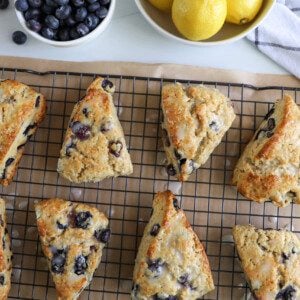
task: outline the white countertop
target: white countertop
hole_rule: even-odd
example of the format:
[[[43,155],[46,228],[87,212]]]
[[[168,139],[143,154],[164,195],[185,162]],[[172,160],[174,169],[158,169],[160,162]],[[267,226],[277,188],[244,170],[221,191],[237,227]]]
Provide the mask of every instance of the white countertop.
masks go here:
[[[95,40],[85,45],[71,48],[57,48],[46,45],[30,37],[25,45],[20,46],[13,43],[11,39],[11,35],[13,31],[22,29],[18,22],[12,4],[14,0],[10,0],[10,8],[5,10],[0,10],[0,55],[16,56],[75,61],[91,61],[95,60],[118,61],[130,61],[152,63],[174,63],[239,70],[263,73],[285,74],[288,73],[267,57],[261,53],[245,39],[233,43],[228,45],[205,47],[199,47],[189,46],[169,40],[162,36],[151,27],[139,12],[133,0],[117,0],[116,10],[112,21],[107,30]]]

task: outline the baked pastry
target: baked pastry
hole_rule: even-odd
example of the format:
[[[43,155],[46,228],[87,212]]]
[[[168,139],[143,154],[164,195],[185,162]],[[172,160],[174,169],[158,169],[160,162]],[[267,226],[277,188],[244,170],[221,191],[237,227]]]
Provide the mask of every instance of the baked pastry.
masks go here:
[[[10,240],[8,233],[6,222],[5,201],[0,198],[0,237],[2,242],[0,244],[0,299],[3,300],[7,299],[11,286],[12,261],[12,256]]]
[[[210,155],[221,141],[223,136],[230,127],[235,118],[235,114],[229,99],[227,98],[216,89],[199,86],[191,86],[185,87],[179,83],[165,85],[162,90],[162,103],[163,117],[162,130],[164,147],[168,163],[167,168],[167,173],[172,176],[177,176],[178,180],[182,181],[186,181],[193,170],[197,169],[206,162]]]
[[[85,204],[72,203],[58,198],[40,201],[35,206],[37,221],[37,225],[43,251],[48,261],[48,265],[51,272],[58,296],[59,300],[76,300],[83,290],[91,281],[94,273],[100,262],[102,254],[102,250],[110,237],[110,230],[108,227],[108,220],[105,215],[96,208]]]
[[[96,182],[108,177],[114,177],[131,174],[133,169],[130,157],[126,147],[123,130],[117,116],[116,110],[113,103],[112,96],[114,89],[113,83],[106,79],[101,78],[97,78],[88,88],[86,96],[76,104],[73,110],[62,148],[60,154],[60,158],[58,162],[58,171],[62,176],[71,181],[76,183],[89,182]]]
[[[272,109],[267,114],[251,140],[246,147],[235,168],[233,178],[233,184],[237,186],[238,191],[247,198],[259,202],[263,202],[271,199],[275,205],[282,207],[287,205],[291,202],[300,203],[300,109],[290,96],[286,95],[282,99],[277,101]]]
[[[25,144],[35,132],[37,127],[42,121],[46,112],[46,102],[44,96],[28,86],[13,80],[0,81],[0,129],[1,133],[0,138],[0,184],[7,186],[12,180],[17,168],[23,153]]]
[[[300,299],[300,241],[296,234],[286,230],[265,230],[257,229],[250,225],[243,226],[238,225],[233,228],[233,236],[236,248],[241,264],[243,270],[250,288],[256,299],[261,300],[293,300]]]
[[[213,280],[209,264],[204,248],[196,235],[192,229],[183,211],[179,208],[178,201],[170,191],[160,192],[155,196],[153,204],[153,212],[149,222],[146,227],[139,248],[135,263],[133,279],[133,287],[131,295],[131,299],[141,300],[152,299],[167,299],[171,300],[180,299],[184,300],[187,299],[192,300],[201,297],[214,289]]]

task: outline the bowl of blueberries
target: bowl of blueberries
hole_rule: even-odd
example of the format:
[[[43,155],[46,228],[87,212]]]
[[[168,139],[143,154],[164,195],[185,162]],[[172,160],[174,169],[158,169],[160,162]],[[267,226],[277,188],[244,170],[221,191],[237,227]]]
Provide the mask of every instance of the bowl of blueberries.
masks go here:
[[[94,39],[106,29],[112,18],[116,3],[116,0],[15,0],[15,8],[17,17],[24,29],[33,37],[43,42],[51,45],[65,47],[78,45]]]

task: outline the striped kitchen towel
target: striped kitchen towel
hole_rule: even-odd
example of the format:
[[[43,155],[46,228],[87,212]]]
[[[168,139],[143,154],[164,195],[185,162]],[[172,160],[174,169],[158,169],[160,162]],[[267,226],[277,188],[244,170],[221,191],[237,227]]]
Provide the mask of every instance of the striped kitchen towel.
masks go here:
[[[248,39],[255,44],[257,48],[268,56],[277,63],[286,69],[300,79],[300,0],[277,0],[271,12],[264,22],[257,28],[249,34],[247,36]]]

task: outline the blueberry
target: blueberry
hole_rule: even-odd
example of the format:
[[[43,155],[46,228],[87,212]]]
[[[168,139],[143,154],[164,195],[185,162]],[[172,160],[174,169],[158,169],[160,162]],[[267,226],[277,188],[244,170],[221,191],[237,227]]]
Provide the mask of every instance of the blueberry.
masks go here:
[[[175,198],[173,200],[173,205],[176,211],[178,211],[180,208],[178,200]]]
[[[60,24],[58,19],[55,16],[51,15],[47,15],[45,19],[45,25],[48,27],[52,29],[58,29]]]
[[[70,29],[70,38],[73,40],[78,39],[80,37],[75,27],[74,27]]]
[[[164,143],[166,147],[170,147],[171,145],[169,137],[166,129],[163,129],[162,131],[162,135]]]
[[[34,8],[38,8],[42,6],[42,0],[28,0],[28,3],[30,7]]]
[[[75,261],[74,270],[75,274],[80,275],[84,274],[88,266],[87,263],[87,257],[82,255],[81,255],[77,257],[76,257]]]
[[[17,0],[15,3],[15,7],[18,11],[23,12],[27,11],[29,7],[29,5],[27,1],[28,0]]]
[[[41,16],[41,11],[39,9],[35,8],[30,8],[25,12],[24,17],[26,21],[28,21],[32,19],[39,20]]]
[[[108,0],[99,0],[99,3],[102,5],[107,5],[112,1]]]
[[[96,238],[99,242],[106,243],[109,241],[111,233],[111,230],[110,229],[106,229],[102,230],[100,229],[94,232],[95,239]]]
[[[92,13],[93,12],[94,12],[99,9],[100,9],[100,4],[98,2],[94,2],[94,3],[88,5],[87,10]]]
[[[53,0],[45,0],[46,5],[47,5],[53,8],[57,8],[58,7],[57,3]]]
[[[6,9],[7,8],[9,4],[9,0],[0,0],[0,9]]]
[[[71,10],[71,6],[67,5],[63,5],[63,6],[58,7],[55,12],[55,16],[59,19],[63,20],[69,17],[71,13],[72,9]]]
[[[12,158],[9,158],[6,160],[5,167],[6,168],[11,165],[14,161],[16,159]]]
[[[109,131],[113,128],[113,126],[112,122],[109,121],[101,125],[100,130],[102,133],[105,133]]]
[[[35,103],[35,106],[36,108],[39,107],[40,103],[40,96],[37,96]]]
[[[86,18],[88,13],[86,8],[84,7],[79,7],[81,8],[77,8],[74,15],[75,20],[79,22],[84,21],[85,17]]]
[[[86,21],[84,21],[87,27],[91,30],[95,29],[99,23],[99,18],[94,14],[89,14],[85,20]]]
[[[119,141],[115,142],[110,142],[109,145],[109,153],[115,156],[116,157],[120,157],[121,152],[123,148],[123,144]]]
[[[4,275],[1,274],[0,277],[0,285],[2,285],[3,287],[5,279]]]
[[[54,7],[50,6],[46,4],[43,4],[42,9],[41,7],[42,12],[46,14],[46,15],[50,15],[54,13],[55,11]]]
[[[292,300],[296,299],[296,290],[290,285],[284,289],[279,292],[276,296],[275,300]]]
[[[71,0],[73,5],[76,7],[80,7],[84,6],[85,2],[84,0]]]
[[[58,37],[60,41],[68,41],[70,40],[70,36],[69,31],[67,28],[63,28],[59,30],[58,33]]]
[[[175,149],[174,150],[174,154],[176,158],[176,159],[180,160],[182,157],[180,153]]]
[[[216,132],[218,132],[220,129],[219,125],[216,121],[212,121],[209,125],[210,129]]]
[[[66,20],[65,18],[65,25],[71,27],[73,27],[77,23],[73,16],[69,16]]]
[[[102,6],[94,12],[96,13],[96,14],[98,18],[103,19],[107,16],[108,12],[107,8],[106,8]]]
[[[183,274],[185,275],[180,276],[178,280],[178,282],[182,285],[186,287],[190,286],[189,279],[189,278],[188,274]]]
[[[62,273],[63,273],[64,269],[64,266],[66,262],[66,251],[63,249],[59,250],[58,248],[55,252],[51,261],[51,268],[52,272],[57,274]]]
[[[56,222],[58,229],[63,230],[67,229],[68,227],[68,225],[64,225],[62,224],[58,221]]]
[[[54,38],[54,33],[53,29],[52,29],[48,27],[43,27],[41,31],[42,36],[46,38],[46,39],[53,40]]]
[[[157,294],[154,296],[154,300],[176,300],[179,298],[176,296],[169,295],[167,296],[163,296],[163,297]]]
[[[82,112],[85,117],[88,118],[89,112],[87,108],[83,108]]]
[[[264,118],[265,120],[269,119],[270,116],[273,115],[273,114],[275,111],[274,105],[269,111]]]
[[[72,131],[79,140],[86,140],[90,137],[91,133],[91,127],[87,125],[85,125],[78,121],[77,121],[73,123],[72,122],[71,127]],[[71,36],[71,31],[70,34]]]
[[[76,144],[72,142],[68,145],[66,147],[66,156],[70,156],[73,149],[76,149]]]
[[[153,260],[149,259],[147,263],[148,264],[148,268],[151,272],[155,273],[155,277],[159,276],[162,270],[162,268],[164,264],[160,258],[159,259],[155,259]]]
[[[104,90],[108,91],[113,88],[114,85],[113,84],[110,80],[106,79],[103,80],[101,85]]]
[[[69,0],[52,0],[59,6],[67,5],[69,2]]]
[[[15,31],[12,36],[12,40],[17,44],[20,45],[24,44],[27,40],[27,38],[26,34],[21,31]]]
[[[91,4],[97,2],[99,0],[86,0],[87,3]]]
[[[152,236],[156,236],[159,232],[160,228],[160,225],[159,224],[155,224],[155,226],[154,224],[150,232],[151,237]]]
[[[75,227],[85,229],[91,224],[89,222],[92,217],[92,214],[88,211],[84,211],[86,212],[80,212],[75,215]]]
[[[283,264],[284,263],[288,260],[289,260],[290,256],[286,254],[284,252],[281,254],[282,260]]]
[[[168,175],[173,176],[177,175],[176,174],[176,171],[173,165],[171,164],[169,164],[166,168],[166,170],[168,174]]]
[[[271,131],[274,130],[275,126],[275,119],[274,118],[270,118],[268,121],[266,129],[267,131]]]
[[[87,35],[89,32],[89,28],[83,23],[79,23],[76,27],[76,29],[80,37]]]

